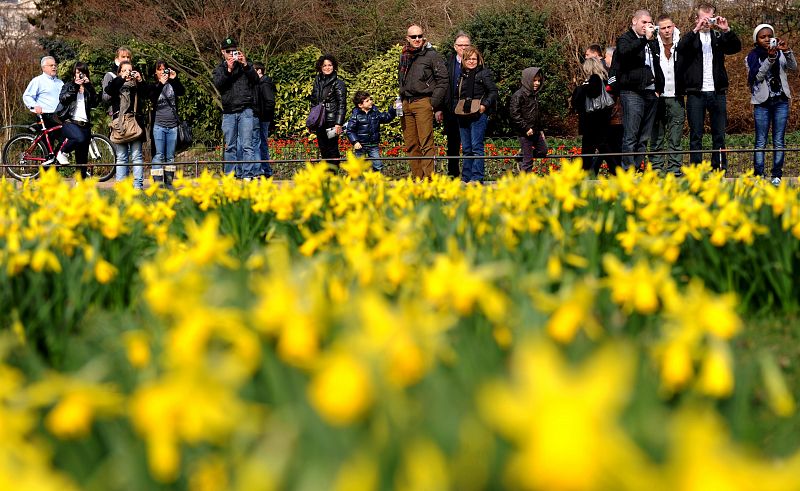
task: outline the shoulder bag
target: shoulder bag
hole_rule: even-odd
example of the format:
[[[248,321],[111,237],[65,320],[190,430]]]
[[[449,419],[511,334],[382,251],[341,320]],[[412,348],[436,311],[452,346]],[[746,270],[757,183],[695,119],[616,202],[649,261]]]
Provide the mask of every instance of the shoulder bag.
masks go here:
[[[614,106],[615,103],[612,97],[604,87],[602,88],[601,94],[596,97],[592,98],[588,97],[585,98],[585,112],[590,113],[602,110]]]
[[[114,118],[110,124],[111,131],[110,136],[110,140],[116,144],[122,144],[134,141],[141,137],[143,131],[136,119],[136,113],[138,106],[138,94],[134,94],[134,110],[130,113],[125,112],[129,108],[128,104],[125,108],[121,103],[119,112],[116,118]]]
[[[461,93],[462,85],[460,82],[459,87],[459,99],[455,107],[454,112],[456,115],[463,116],[468,116],[476,114],[480,111],[481,101],[480,99],[474,99],[470,98],[466,99],[461,99]],[[474,78],[473,80],[473,87],[474,85]]]

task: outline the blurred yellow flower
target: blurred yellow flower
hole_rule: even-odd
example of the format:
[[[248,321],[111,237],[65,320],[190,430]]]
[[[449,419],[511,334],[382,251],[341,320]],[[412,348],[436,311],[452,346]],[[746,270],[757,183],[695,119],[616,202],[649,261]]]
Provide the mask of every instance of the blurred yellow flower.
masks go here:
[[[308,387],[308,396],[311,403],[323,419],[332,425],[340,426],[349,425],[364,415],[371,405],[373,400],[373,388],[367,368],[363,363],[350,354],[343,352],[337,352],[329,355],[324,359]]]

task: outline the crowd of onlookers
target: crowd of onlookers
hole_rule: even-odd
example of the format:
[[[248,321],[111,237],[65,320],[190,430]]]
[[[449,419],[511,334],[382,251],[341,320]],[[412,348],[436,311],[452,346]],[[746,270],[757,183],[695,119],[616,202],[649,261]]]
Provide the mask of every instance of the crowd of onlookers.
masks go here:
[[[588,46],[582,68],[584,77],[572,93],[572,109],[578,114],[584,169],[597,172],[604,160],[611,174],[619,169],[642,168],[648,160],[657,171],[681,176],[683,126],[688,120],[690,161],[694,165],[702,160],[702,143],[706,114],[710,119],[712,167],[726,170],[725,139],[728,80],[725,58],[742,50],[742,42],[712,4],[700,3],[694,11],[694,24],[680,31],[668,14],[654,19],[646,9],[634,12],[630,28],[617,38],[615,47]],[[345,82],[337,76],[338,61],[327,53],[317,60],[307,127],[315,133],[321,157],[338,166],[340,136],[345,134],[357,155],[367,155],[376,171],[380,171],[380,126],[399,116],[413,178],[430,178],[434,172],[434,124],[442,123],[447,142],[447,173],[466,182],[482,182],[485,174],[484,143],[488,120],[499,102],[493,72],[486,66],[481,52],[462,31],[455,36],[452,55],[445,60],[427,40],[420,25],[410,25],[398,63],[398,98],[385,112],[376,107],[369,92],[359,91],[349,100]],[[152,83],[132,68],[130,49],[118,48],[112,68],[104,75],[101,91],[93,89],[85,63],[76,64],[73,79],[65,83],[57,79],[54,58],[42,58],[42,74],[31,81],[23,98],[27,107],[51,120],[61,121],[67,143],[55,157],[61,163],[69,162],[64,154],[74,150],[76,164],[86,163],[91,124],[90,113],[102,97],[121,132],[126,115],[132,114],[142,127],[149,128],[153,144],[152,177],[170,187],[179,121],[177,107],[184,90],[174,69],[162,60],[155,63]],[[221,42],[222,60],[213,72],[213,83],[221,95],[225,171],[246,180],[270,175],[268,136],[275,112],[275,85],[265,73],[264,64],[250,62],[231,36]],[[786,73],[797,69],[797,62],[788,44],[769,24],[760,24],[753,31],[753,47],[745,60],[755,124],[755,148],[763,150],[771,127],[774,149],[783,149],[791,95]],[[532,171],[534,158],[546,156],[546,116],[537,99],[547,76],[540,67],[522,69],[520,86],[509,102],[509,113],[521,147],[521,170]],[[117,134],[116,152],[117,164],[132,164],[135,187],[143,185],[142,135],[127,142]],[[775,150],[771,178],[774,185],[780,183],[785,152]],[[754,174],[764,175],[764,151],[754,153]],[[117,166],[117,180],[128,175],[127,165]],[[147,115],[144,109],[149,100],[151,109]]]

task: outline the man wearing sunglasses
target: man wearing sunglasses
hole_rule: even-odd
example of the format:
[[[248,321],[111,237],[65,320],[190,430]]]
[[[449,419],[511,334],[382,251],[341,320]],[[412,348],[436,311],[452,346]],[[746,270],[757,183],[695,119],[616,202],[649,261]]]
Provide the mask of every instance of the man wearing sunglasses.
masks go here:
[[[422,28],[417,25],[412,25],[407,29],[406,43],[401,54],[398,71],[399,93],[402,100],[403,110],[401,125],[407,153],[412,157],[427,156],[431,159],[411,160],[412,178],[431,178],[434,172],[434,144],[433,133],[434,111],[441,111],[444,103],[448,86],[448,75],[444,60],[425,39]]]

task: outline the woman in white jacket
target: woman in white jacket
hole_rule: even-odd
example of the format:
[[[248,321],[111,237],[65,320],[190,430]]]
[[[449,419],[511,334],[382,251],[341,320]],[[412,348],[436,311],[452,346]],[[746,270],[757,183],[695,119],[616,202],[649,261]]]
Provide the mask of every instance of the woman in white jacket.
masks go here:
[[[785,152],[776,150],[784,148],[784,136],[789,114],[789,102],[791,94],[787,78],[787,70],[797,70],[797,63],[793,53],[785,40],[775,38],[774,28],[768,24],[761,24],[753,30],[754,49],[747,55],[748,82],[751,92],[751,103],[754,109],[755,133],[755,148],[761,149],[765,148],[770,125],[772,126],[773,147],[775,150],[771,178],[772,185],[780,185]],[[764,176],[764,152],[754,152],[754,173],[758,176]]]

